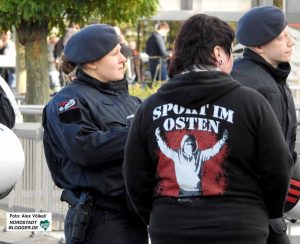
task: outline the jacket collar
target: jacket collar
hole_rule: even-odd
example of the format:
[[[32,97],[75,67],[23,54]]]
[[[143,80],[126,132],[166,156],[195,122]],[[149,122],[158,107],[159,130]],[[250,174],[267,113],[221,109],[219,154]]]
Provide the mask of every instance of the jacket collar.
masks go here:
[[[92,86],[102,92],[111,94],[113,95],[128,94],[128,84],[126,79],[121,80],[117,81],[105,82],[100,81],[92,77],[80,69],[79,69],[76,74],[77,78],[72,82],[83,82],[91,86]]]
[[[248,48],[246,48],[244,49],[244,53],[243,55],[245,59],[249,59],[258,64],[268,71],[274,78],[278,83],[285,83],[289,74],[291,70],[290,64],[288,62],[280,63],[277,68],[275,68],[271,65],[263,58],[258,54]]]

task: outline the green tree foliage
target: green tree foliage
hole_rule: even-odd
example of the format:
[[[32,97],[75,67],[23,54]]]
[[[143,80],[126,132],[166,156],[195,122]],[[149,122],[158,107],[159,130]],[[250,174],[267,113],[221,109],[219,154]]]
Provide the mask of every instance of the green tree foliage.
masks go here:
[[[106,23],[110,23],[133,22],[142,17],[148,17],[156,13],[158,4],[158,0],[50,0],[46,1],[42,0],[0,0],[0,29],[10,30],[14,26],[16,30],[19,40],[25,47],[25,55],[27,75],[27,87],[26,102],[29,104],[45,104],[49,99],[48,78],[47,43],[47,36],[52,27],[58,27],[63,33],[66,23],[75,22],[83,25],[90,22],[91,17],[99,22]]]
[[[150,83],[141,84],[137,83],[133,84],[129,84],[129,91],[130,95],[138,97],[143,100],[145,99],[157,91],[161,86],[161,85],[165,83],[166,82],[157,81],[156,82]]]
[[[277,6],[277,7],[282,9],[283,7],[283,0],[274,0],[273,3],[273,5]]]

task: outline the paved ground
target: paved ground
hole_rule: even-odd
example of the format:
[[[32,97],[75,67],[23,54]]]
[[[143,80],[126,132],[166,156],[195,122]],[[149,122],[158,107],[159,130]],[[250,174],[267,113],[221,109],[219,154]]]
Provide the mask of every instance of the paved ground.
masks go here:
[[[38,233],[30,236],[30,232],[7,232],[5,233],[1,233],[0,236],[0,244],[55,244],[64,243],[63,239],[61,240],[58,236],[56,237],[52,234],[40,234]]]
[[[300,242],[300,236],[290,236],[290,238],[291,244],[299,244]]]

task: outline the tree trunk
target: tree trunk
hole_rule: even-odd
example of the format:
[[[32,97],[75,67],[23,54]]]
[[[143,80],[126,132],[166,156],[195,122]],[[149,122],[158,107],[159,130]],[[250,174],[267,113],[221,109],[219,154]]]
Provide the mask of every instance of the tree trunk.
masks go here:
[[[27,75],[26,90],[26,95],[25,100],[26,104],[43,105],[47,103],[50,99],[49,84],[49,75],[47,47],[47,41],[48,27],[47,23],[37,26],[35,24],[25,23],[20,26],[20,28],[18,31],[19,41],[25,45],[25,58]],[[42,116],[33,116],[27,117],[23,118],[27,121],[40,121]]]
[[[18,35],[16,35],[16,49],[17,53],[16,68],[16,89],[19,95],[23,94],[22,95],[26,93],[26,76],[25,57],[25,47],[21,44],[20,43],[18,39]]]

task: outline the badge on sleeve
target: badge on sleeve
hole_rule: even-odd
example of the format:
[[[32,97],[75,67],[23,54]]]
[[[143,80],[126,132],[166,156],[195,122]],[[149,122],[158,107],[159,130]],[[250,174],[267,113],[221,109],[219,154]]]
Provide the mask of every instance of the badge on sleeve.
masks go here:
[[[81,119],[81,115],[80,111],[78,98],[71,98],[71,99],[59,102],[58,104],[57,102],[57,107],[59,115],[60,121],[64,123],[71,123],[79,121]]]

